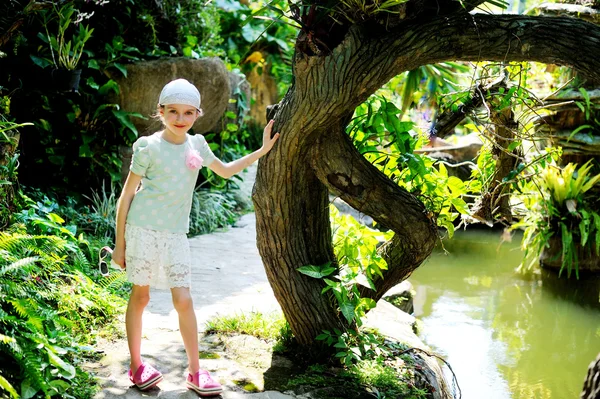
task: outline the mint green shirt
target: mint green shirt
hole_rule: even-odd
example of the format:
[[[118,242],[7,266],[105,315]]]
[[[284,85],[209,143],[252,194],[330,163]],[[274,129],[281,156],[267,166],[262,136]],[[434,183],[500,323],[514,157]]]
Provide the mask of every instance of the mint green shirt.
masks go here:
[[[182,144],[172,144],[163,139],[161,131],[149,136],[139,138],[133,145],[133,153],[130,171],[142,177],[141,187],[136,193],[130,207],[127,217],[127,223],[136,226],[152,230],[177,233],[187,233],[189,229],[189,218],[192,202],[192,197],[198,175],[200,169],[192,170],[186,166],[186,153],[191,147],[197,150],[203,160],[202,167],[209,166],[216,158],[202,135],[187,135],[186,142]]]

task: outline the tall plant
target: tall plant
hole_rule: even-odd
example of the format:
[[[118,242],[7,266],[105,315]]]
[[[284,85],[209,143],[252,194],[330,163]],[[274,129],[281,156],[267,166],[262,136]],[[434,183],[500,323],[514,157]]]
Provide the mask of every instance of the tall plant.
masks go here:
[[[579,278],[578,259],[579,247],[600,256],[600,214],[589,208],[586,193],[600,181],[600,174],[591,176],[592,160],[579,167],[571,163],[563,168],[552,166],[545,168],[538,177],[534,178],[533,185],[539,186],[539,190],[532,195],[524,198],[525,204],[529,211],[521,221],[515,224],[512,228],[525,228],[522,245],[526,258],[533,253],[533,260],[529,263],[528,269],[534,264],[544,249],[549,246],[552,237],[558,238],[561,246],[559,253],[561,264],[560,273],[566,270],[569,277],[573,270]]]
[[[60,67],[69,70],[74,70],[78,65],[86,43],[91,37],[94,29],[80,23],[76,17],[76,10],[72,2],[67,2],[60,7],[53,3],[51,9],[40,12],[46,35],[39,35],[40,38],[48,44],[53,64],[58,68]],[[50,33],[50,28],[55,22],[57,26],[55,33]],[[71,25],[75,24],[79,27],[71,34]]]

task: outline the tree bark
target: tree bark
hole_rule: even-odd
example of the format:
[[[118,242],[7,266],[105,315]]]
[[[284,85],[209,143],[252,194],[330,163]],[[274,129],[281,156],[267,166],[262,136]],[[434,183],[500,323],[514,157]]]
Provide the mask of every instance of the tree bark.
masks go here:
[[[327,195],[331,190],[362,212],[391,228],[397,235],[380,249],[388,262],[389,269],[384,280],[376,281],[377,291],[363,290],[363,295],[378,299],[391,287],[405,278],[431,253],[436,237],[435,227],[424,207],[416,198],[387,179],[357,153],[343,131],[355,108],[395,75],[422,65],[447,61],[517,61],[528,60],[572,66],[596,77],[600,76],[600,27],[570,18],[475,15],[460,12],[446,17],[418,18],[399,25],[389,32],[351,26],[343,41],[326,56],[309,56],[298,51],[293,60],[294,83],[275,112],[275,131],[282,134],[273,150],[260,160],[253,196],[257,218],[257,244],[271,285],[295,336],[302,345],[311,345],[322,330],[343,326],[334,303],[320,293],[324,285],[321,281],[303,275],[296,270],[305,265],[336,264],[332,247]]]

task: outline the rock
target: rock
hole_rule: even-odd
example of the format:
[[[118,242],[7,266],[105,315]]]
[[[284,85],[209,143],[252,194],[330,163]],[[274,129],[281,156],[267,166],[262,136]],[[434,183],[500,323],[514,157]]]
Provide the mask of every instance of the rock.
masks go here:
[[[423,351],[430,353],[433,352],[414,334],[414,327],[416,322],[415,318],[400,310],[384,300],[380,300],[377,304],[377,307],[368,313],[365,320],[364,325],[378,330],[379,333],[395,341],[403,343],[418,350],[409,353],[419,367],[417,367],[422,378],[434,389],[432,399],[445,399],[454,397],[450,392],[442,370],[437,361],[434,357],[425,355]]]
[[[364,323],[365,326],[375,328],[383,335],[391,338],[397,341],[405,343],[412,347],[416,347],[421,349],[428,350],[428,347],[416,336],[414,332],[417,321],[416,318],[397,308],[393,305],[384,300],[377,301],[377,306],[367,314]]]
[[[412,284],[408,280],[404,280],[399,284],[391,288],[383,297],[383,299],[395,306],[399,309],[409,314],[414,314],[414,308],[413,299],[415,293]]]
[[[416,153],[430,155],[431,153],[442,152],[448,154],[451,158],[457,162],[472,161],[478,156],[479,151],[483,145],[483,144],[478,134],[470,134],[465,136],[459,136],[457,144],[452,144],[445,141],[440,146],[436,145],[432,147],[426,147],[413,151]]]
[[[127,78],[121,76],[112,78],[118,83],[120,91],[117,102],[124,111],[140,113],[149,119],[130,118],[137,129],[140,136],[151,134],[160,128],[160,122],[150,117],[155,114],[159,95],[164,85],[173,79],[185,78],[195,85],[200,91],[202,100],[201,107],[204,112],[204,116],[198,119],[193,128],[195,133],[204,133],[212,129],[226,110],[231,91],[229,73],[223,62],[217,57],[203,59],[170,58],[132,64],[127,65]]]

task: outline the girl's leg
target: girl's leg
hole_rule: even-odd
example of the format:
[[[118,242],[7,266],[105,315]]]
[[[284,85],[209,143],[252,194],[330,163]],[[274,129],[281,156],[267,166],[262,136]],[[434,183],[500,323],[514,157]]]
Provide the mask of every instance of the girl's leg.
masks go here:
[[[129,348],[131,358],[130,369],[134,375],[142,363],[141,354],[142,324],[142,314],[149,301],[150,297],[149,292],[151,287],[145,286],[133,285],[128,304],[126,315],[126,329]]]
[[[189,288],[178,287],[171,289],[174,307],[178,313],[180,330],[188,358],[189,366],[189,373],[194,374],[200,370],[199,362],[198,341],[198,333],[197,322],[192,299]]]

